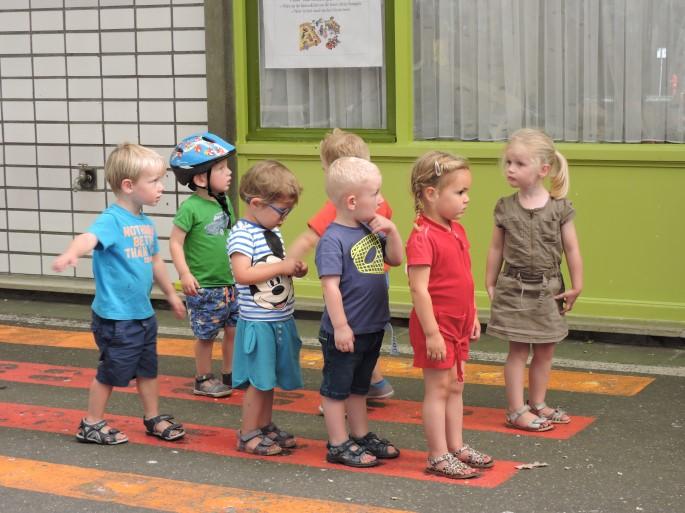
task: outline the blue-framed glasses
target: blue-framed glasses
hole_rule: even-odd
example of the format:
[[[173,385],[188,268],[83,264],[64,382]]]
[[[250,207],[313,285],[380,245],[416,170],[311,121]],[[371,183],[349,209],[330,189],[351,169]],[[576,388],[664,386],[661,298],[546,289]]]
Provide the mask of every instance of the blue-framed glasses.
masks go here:
[[[272,209],[272,210],[278,214],[281,219],[283,219],[288,216],[292,209],[293,208],[281,208],[276,206],[272,204],[268,204],[266,205]]]

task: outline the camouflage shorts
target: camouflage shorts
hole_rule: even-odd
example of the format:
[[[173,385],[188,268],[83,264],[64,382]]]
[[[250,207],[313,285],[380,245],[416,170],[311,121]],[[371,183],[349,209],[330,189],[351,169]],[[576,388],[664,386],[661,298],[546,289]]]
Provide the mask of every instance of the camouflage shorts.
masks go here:
[[[186,296],[186,304],[190,319],[191,328],[195,336],[200,340],[212,341],[224,327],[235,327],[238,319],[238,305],[234,286],[226,287],[199,288],[196,296]]]

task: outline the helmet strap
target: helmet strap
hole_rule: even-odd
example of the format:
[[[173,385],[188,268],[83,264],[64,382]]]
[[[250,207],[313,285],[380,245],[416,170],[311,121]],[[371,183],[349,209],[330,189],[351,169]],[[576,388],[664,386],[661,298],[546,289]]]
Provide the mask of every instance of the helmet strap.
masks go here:
[[[210,183],[211,175],[211,167],[207,172],[207,185],[206,189],[209,196],[215,198],[219,204],[226,215],[227,219],[227,228],[230,229],[232,225],[232,221],[230,213],[228,208],[227,199],[225,193],[214,193],[211,189]]]

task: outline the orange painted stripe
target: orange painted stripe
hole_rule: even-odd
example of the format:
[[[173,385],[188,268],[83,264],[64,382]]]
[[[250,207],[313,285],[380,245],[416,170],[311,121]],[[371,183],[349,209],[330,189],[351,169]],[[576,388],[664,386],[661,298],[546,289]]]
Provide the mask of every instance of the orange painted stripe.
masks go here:
[[[6,381],[82,389],[88,388],[95,374],[95,370],[88,368],[70,367],[0,360],[0,379]],[[541,433],[526,432],[509,428],[504,425],[504,410],[492,408],[464,406],[464,429],[497,432],[553,439],[568,439],[584,429],[594,421],[593,417],[573,415],[573,422],[565,425],[557,424],[553,430]],[[382,401],[369,401],[369,419],[376,421],[411,424],[422,424],[421,402],[391,399]],[[164,397],[205,402],[219,402],[237,407],[242,405],[242,392],[236,389],[231,397],[216,399],[192,395],[193,379],[174,376],[159,375],[160,396]],[[311,415],[317,414],[321,398],[317,391],[306,390],[284,391],[276,389],[274,405],[274,409]],[[115,388],[117,392],[132,393],[138,392],[133,386],[123,388]]]
[[[557,370],[552,370],[548,389],[575,392],[619,396],[634,396],[655,380],[652,377],[631,376],[603,373]],[[32,328],[8,325],[0,325],[0,341],[6,343],[87,349],[96,349],[90,332],[80,332]],[[504,386],[503,369],[501,365],[471,364],[467,366],[467,382],[472,384]],[[386,376],[404,377],[421,379],[421,370],[412,367],[412,359],[404,357],[381,358],[382,371]],[[194,357],[192,343],[187,339],[161,338],[158,341],[158,355],[163,356],[171,356]],[[323,363],[320,351],[304,348],[301,354],[301,363],[303,368],[320,369]],[[215,344],[215,358],[219,358],[219,345]]]
[[[400,510],[296,497],[221,486],[217,486],[152,477],[138,474],[114,472],[12,457],[0,456],[0,486],[9,488],[93,501],[112,503],[141,508],[177,513],[248,511],[252,513],[399,513]]]
[[[107,415],[107,420],[114,427],[126,433],[131,443],[160,446],[172,449],[214,454],[237,458],[258,459],[267,462],[333,469],[341,471],[355,472],[399,478],[436,482],[456,485],[489,488],[497,487],[512,477],[516,472],[515,465],[520,464],[513,461],[499,460],[479,478],[467,480],[448,480],[425,474],[426,453],[402,448],[400,457],[394,460],[388,460],[380,465],[370,468],[354,468],[325,462],[326,442],[298,437],[298,447],[287,455],[274,457],[258,456],[236,451],[236,430],[193,424],[182,421],[187,432],[186,438],[173,443],[165,442],[155,437],[145,435],[141,418],[115,415]],[[73,436],[83,415],[83,411],[13,403],[0,402],[0,427],[13,428],[54,433]]]

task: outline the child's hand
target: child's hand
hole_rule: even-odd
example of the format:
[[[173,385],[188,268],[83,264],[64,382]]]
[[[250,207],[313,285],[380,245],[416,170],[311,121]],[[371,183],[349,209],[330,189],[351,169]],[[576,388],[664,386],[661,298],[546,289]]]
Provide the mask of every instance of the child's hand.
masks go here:
[[[430,335],[426,337],[426,345],[427,355],[428,359],[438,361],[444,361],[446,357],[446,348],[445,343],[443,337],[440,332],[435,333],[437,334]]]
[[[296,275],[298,264],[300,261],[290,257],[286,257],[280,262],[281,270],[280,274],[290,276]]]
[[[307,274],[308,270],[308,266],[306,262],[299,260],[297,260],[294,275],[299,278],[303,277]]]
[[[470,337],[470,340],[475,341],[476,341],[480,338],[481,332],[481,325],[477,315],[476,315],[474,319],[474,322],[472,330]]]
[[[574,304],[577,298],[580,294],[581,290],[572,288],[554,297],[556,300],[561,302],[561,308],[560,312],[562,316],[563,315],[568,312],[572,310]]]
[[[345,324],[345,326],[338,328],[334,328],[334,334],[335,346],[339,351],[344,352],[354,352],[354,334],[349,325],[350,324]]]
[[[369,222],[369,226],[372,230],[373,233],[377,233],[382,232],[387,235],[390,231],[396,230],[396,226],[392,221],[385,217],[378,214],[376,214],[374,218]]]
[[[185,295],[190,296],[197,296],[197,291],[200,287],[199,283],[193,275],[189,272],[183,274],[180,278],[182,289]]]
[[[167,300],[171,308],[174,315],[177,319],[184,319],[186,315],[186,310],[184,305],[180,298],[175,294],[174,294],[167,297]]]
[[[54,258],[52,265],[52,270],[58,272],[62,272],[68,267],[75,267],[78,261],[78,257],[77,256],[67,252],[66,252]]]

